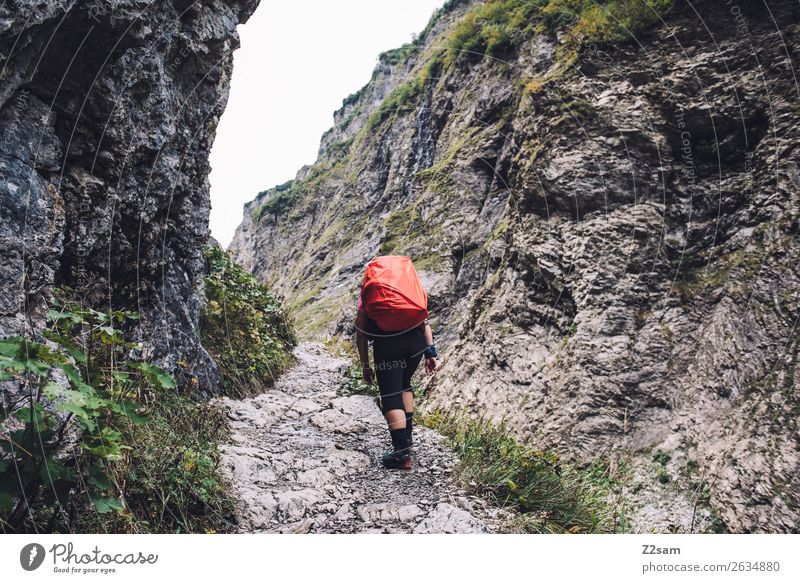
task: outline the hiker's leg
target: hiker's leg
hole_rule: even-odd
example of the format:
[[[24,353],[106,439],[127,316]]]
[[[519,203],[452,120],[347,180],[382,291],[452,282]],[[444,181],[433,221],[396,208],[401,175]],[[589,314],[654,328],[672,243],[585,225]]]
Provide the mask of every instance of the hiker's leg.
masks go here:
[[[406,419],[403,398],[403,372],[405,365],[403,359],[401,342],[395,337],[375,339],[374,346],[375,373],[380,393],[381,409],[387,423],[394,451],[407,451],[409,447],[406,431]]]
[[[407,364],[403,371],[403,401],[405,413],[407,435],[410,446],[413,442],[413,418],[414,408],[412,382],[412,378],[423,356],[423,352],[425,348],[424,334],[422,328],[418,328],[408,334],[406,350],[407,356],[405,360]]]
[[[402,390],[397,388],[401,386],[401,376],[396,374],[396,382],[390,383],[385,382],[383,386],[379,385],[381,389],[381,397],[382,411],[387,422],[388,427],[394,451],[399,451],[406,452],[410,447],[409,438],[407,432],[406,415],[403,404]],[[392,375],[388,375],[390,379]]]
[[[414,410],[413,393],[411,388],[407,388],[409,389],[404,390],[402,397],[403,398],[404,410],[406,414],[413,414]]]
[[[395,361],[380,359],[376,355],[375,372],[380,394],[381,408],[390,430],[405,428],[405,416],[402,368],[397,365]]]
[[[387,422],[388,427],[390,431],[396,429],[406,429],[406,412],[402,409],[394,409],[392,410],[386,411],[384,415]]]
[[[413,445],[413,420],[414,412],[413,393],[410,388],[403,392],[403,399],[405,414],[405,419],[406,435],[410,446]]]

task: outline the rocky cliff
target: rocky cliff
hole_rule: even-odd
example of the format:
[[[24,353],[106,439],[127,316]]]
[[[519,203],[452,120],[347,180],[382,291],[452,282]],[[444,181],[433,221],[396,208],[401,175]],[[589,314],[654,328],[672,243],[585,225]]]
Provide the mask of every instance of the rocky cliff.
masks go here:
[[[247,206],[232,247],[239,260],[282,293],[295,308],[301,334],[349,332],[362,267],[375,254],[409,254],[425,282],[445,364],[430,387],[434,406],[457,406],[505,420],[514,431],[581,463],[608,459],[612,478],[620,482],[632,529],[668,531],[800,531],[800,482],[797,423],[800,290],[800,115],[797,79],[800,12],[793,2],[618,2],[587,9],[584,3],[552,0],[541,9],[508,1],[450,2],[414,44],[383,54],[369,85],[346,100],[321,144],[319,160],[291,182],[262,193]]]
[[[218,119],[226,104],[234,50],[239,45],[235,27],[250,16],[258,0],[155,1],[151,0],[31,0],[1,3],[0,10],[0,252],[0,337],[40,329],[54,286],[70,286],[78,300],[102,309],[133,309],[142,313],[138,333],[146,357],[188,377],[209,393],[217,386],[217,368],[199,343],[197,330],[202,294],[203,264],[202,247],[207,241],[209,205],[208,156]]]

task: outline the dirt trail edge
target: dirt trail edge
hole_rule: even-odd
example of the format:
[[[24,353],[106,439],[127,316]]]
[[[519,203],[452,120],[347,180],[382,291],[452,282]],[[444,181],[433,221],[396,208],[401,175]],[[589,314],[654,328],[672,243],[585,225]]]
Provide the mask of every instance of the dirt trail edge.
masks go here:
[[[348,361],[331,355],[322,344],[306,343],[295,348],[297,364],[268,391],[253,398],[238,400],[223,398],[218,401],[227,411],[231,432],[230,442],[222,447],[223,467],[237,498],[239,530],[243,532],[342,533],[384,532],[447,533],[481,533],[494,531],[503,519],[503,512],[465,494],[452,479],[453,454],[444,446],[442,436],[426,428],[415,428],[415,468],[410,471],[387,471],[380,466],[379,457],[388,445],[385,423],[373,398],[361,395],[343,396],[339,390]]]

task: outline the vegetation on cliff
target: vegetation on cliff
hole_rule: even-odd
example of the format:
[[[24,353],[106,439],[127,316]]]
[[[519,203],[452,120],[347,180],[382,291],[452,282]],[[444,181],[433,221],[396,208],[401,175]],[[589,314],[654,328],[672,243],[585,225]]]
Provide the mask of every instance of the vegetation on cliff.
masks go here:
[[[0,380],[18,384],[20,391],[5,393],[0,412],[0,530],[7,532],[200,532],[225,525],[229,510],[219,470],[215,443],[220,435],[221,421],[207,405],[197,405],[193,386],[179,388],[171,376],[155,365],[131,358],[141,346],[126,339],[127,331],[139,317],[137,313],[122,311],[101,312],[72,302],[69,290],[61,290],[59,301],[48,314],[50,324],[40,341],[17,337],[0,340]]]
[[[291,352],[296,342],[290,319],[277,298],[264,286],[258,283],[252,275],[233,261],[228,253],[216,246],[208,246],[204,252],[208,265],[208,274],[205,281],[207,301],[201,320],[201,332],[204,347],[210,352],[220,369],[224,394],[231,396],[241,396],[258,392],[274,383],[277,376],[293,363]]]
[[[569,61],[576,51],[586,44],[593,43],[633,40],[647,32],[662,22],[662,17],[672,9],[675,0],[611,0],[601,5],[590,0],[547,0],[536,2],[525,0],[491,0],[470,9],[443,41],[435,45],[435,51],[416,77],[400,85],[385,98],[378,108],[368,119],[365,131],[370,132],[397,111],[413,108],[427,81],[438,76],[458,63],[474,63],[488,57],[499,59],[506,57],[534,34],[547,32],[563,34],[565,41],[564,61]],[[411,43],[381,55],[381,61],[391,65],[403,63],[418,51],[419,43]]]

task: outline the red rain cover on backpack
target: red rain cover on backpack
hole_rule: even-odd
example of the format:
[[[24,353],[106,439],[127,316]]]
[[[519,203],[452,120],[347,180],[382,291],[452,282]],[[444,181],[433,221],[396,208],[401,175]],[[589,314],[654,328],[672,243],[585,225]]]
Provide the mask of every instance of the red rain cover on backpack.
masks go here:
[[[410,258],[406,256],[381,256],[372,260],[366,267],[361,292],[364,308],[368,317],[374,321],[383,332],[399,332],[412,329],[420,325],[428,317],[427,297]]]

